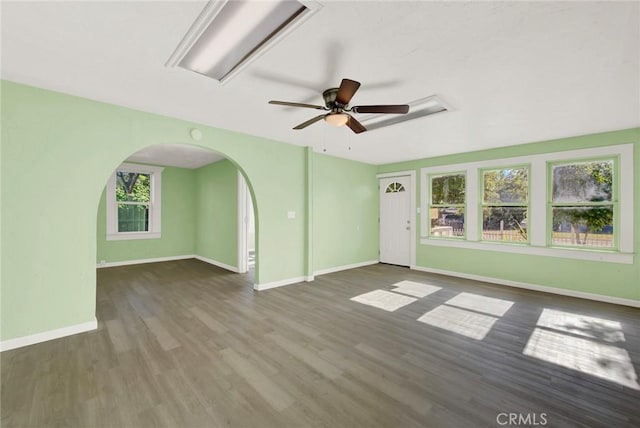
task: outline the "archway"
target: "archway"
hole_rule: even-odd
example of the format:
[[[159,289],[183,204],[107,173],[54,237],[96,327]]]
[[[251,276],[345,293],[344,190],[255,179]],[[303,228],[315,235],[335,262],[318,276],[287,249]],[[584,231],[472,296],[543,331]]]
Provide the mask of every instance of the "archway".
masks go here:
[[[233,272],[246,272],[246,262],[241,259],[243,248],[246,253],[247,234],[242,202],[250,204],[255,220],[255,242],[253,280],[255,287],[260,262],[259,245],[259,212],[252,183],[244,169],[225,154],[207,147],[186,143],[151,144],[128,156],[123,163],[115,166],[100,197],[97,213],[96,256],[98,268],[133,264],[195,258]]]

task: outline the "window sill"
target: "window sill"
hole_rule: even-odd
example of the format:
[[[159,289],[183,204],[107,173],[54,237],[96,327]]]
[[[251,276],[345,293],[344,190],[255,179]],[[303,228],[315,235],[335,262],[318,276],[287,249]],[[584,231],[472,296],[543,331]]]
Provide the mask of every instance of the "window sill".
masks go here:
[[[625,253],[610,251],[601,251],[590,249],[581,249],[550,247],[530,246],[532,245],[509,243],[494,243],[436,238],[421,238],[419,242],[423,245],[458,248],[511,253],[571,259],[626,264],[633,264],[634,257],[634,253]]]
[[[107,241],[124,240],[149,239],[156,239],[161,238],[161,232],[122,232],[124,233],[107,234],[106,239]]]

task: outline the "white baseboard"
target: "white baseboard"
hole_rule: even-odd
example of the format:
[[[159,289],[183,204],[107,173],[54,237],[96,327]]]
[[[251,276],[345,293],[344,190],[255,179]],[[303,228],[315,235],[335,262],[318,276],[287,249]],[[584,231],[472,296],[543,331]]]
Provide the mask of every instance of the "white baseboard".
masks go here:
[[[197,255],[196,255],[191,256],[191,257],[204,262],[230,271],[235,273],[239,273],[239,269],[238,268],[218,261],[201,256]]]
[[[121,261],[100,263],[97,264],[97,268],[103,268],[150,263],[182,260],[189,259],[196,259],[236,273],[239,272],[238,268],[221,262],[198,255],[191,254],[189,255],[169,256],[156,258],[140,259]]]
[[[260,291],[268,289],[301,282],[309,282],[313,281],[315,276],[366,266],[379,263],[379,260],[370,260],[368,261],[340,266],[314,271],[313,275],[297,277],[260,284],[254,284],[254,289]],[[101,268],[140,264],[147,263],[171,261],[189,259],[196,259],[201,261],[230,271],[235,273],[239,273],[239,268],[208,258],[198,255],[189,255],[173,256],[157,258],[142,259],[114,262],[99,263],[96,267]]]
[[[181,255],[179,256],[172,256],[155,258],[141,259],[121,261],[98,263],[96,268],[103,268],[120,266],[141,264],[150,263],[172,261],[188,259],[197,257],[193,255]]]
[[[88,322],[65,327],[25,336],[20,337],[3,341],[0,342],[0,352],[6,351],[43,342],[68,336],[89,331],[96,330],[98,326],[96,318],[93,320]]]
[[[377,260],[371,260],[363,262],[340,266],[314,271],[314,276],[317,276],[331,273],[346,270],[357,268],[370,265],[377,264],[380,262]]]
[[[282,286],[303,282],[310,282],[314,280],[316,276],[360,267],[379,263],[378,259],[362,262],[353,264],[340,266],[331,268],[314,271],[313,275],[296,277],[267,283],[257,284],[254,285],[254,290],[261,291]]]
[[[268,283],[254,284],[254,290],[261,291],[269,289],[274,288],[306,281],[308,282],[311,277],[300,276],[298,277],[281,280],[270,282]]]
[[[596,294],[533,284],[514,281],[497,278],[483,276],[438,269],[415,266],[414,269],[420,271],[480,281],[513,287],[526,289],[543,292],[585,299],[609,303],[640,308],[640,301]]]

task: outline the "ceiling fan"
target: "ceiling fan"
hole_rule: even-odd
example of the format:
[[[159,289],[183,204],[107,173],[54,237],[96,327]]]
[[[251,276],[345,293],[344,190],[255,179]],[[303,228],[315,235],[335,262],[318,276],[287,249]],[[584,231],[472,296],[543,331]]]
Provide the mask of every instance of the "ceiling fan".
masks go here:
[[[339,88],[331,88],[326,90],[322,93],[325,102],[325,106],[291,102],[270,100],[269,104],[283,105],[287,106],[308,108],[327,111],[329,112],[319,115],[300,124],[293,128],[295,130],[303,129],[319,120],[323,119],[330,125],[338,127],[346,125],[354,132],[358,134],[367,130],[364,126],[349,113],[361,113],[406,114],[409,110],[409,105],[370,105],[349,107],[349,103],[361,84],[356,81],[348,79],[343,79]]]

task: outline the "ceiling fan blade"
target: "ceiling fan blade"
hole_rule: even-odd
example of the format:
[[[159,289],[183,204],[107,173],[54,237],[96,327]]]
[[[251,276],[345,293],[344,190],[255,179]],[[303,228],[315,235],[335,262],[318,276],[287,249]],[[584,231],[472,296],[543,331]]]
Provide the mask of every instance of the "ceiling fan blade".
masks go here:
[[[364,106],[355,106],[350,109],[355,113],[385,113],[400,114],[404,114],[408,113],[409,109],[409,105],[368,105]]]
[[[310,125],[324,118],[328,114],[323,114],[315,117],[300,124],[293,128],[295,130],[299,130],[305,128]]]
[[[271,100],[268,104],[281,105],[295,107],[299,107],[316,109],[321,110],[327,110],[326,107],[322,106],[313,105],[309,104],[280,101]]]
[[[360,86],[361,85],[359,82],[348,79],[343,79],[337,94],[335,101],[343,105],[347,105]]]
[[[349,120],[347,121],[347,125],[354,133],[358,134],[363,132],[367,130],[366,129],[361,123],[351,116],[349,116]]]

